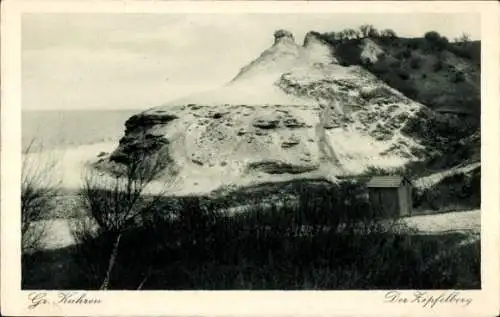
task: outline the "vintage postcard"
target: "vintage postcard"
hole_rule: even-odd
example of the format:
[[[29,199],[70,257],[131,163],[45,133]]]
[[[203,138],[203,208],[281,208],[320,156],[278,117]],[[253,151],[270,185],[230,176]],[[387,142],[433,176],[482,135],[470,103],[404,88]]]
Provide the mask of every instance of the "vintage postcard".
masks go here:
[[[499,68],[499,5],[494,2],[365,2],[91,1],[9,1],[2,3],[1,216],[1,311],[3,315],[34,316],[493,316],[499,313]]]

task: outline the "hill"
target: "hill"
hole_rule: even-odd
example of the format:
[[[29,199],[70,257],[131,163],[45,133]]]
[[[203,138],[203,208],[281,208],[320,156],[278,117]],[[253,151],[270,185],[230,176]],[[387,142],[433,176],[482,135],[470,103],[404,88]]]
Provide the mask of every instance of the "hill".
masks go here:
[[[480,144],[477,121],[474,116],[478,111],[475,98],[479,96],[478,67],[473,58],[460,57],[448,49],[437,51],[420,43],[429,39],[376,39],[368,38],[333,41],[326,35],[313,32],[307,34],[302,45],[297,44],[292,33],[279,29],[274,35],[274,43],[257,58],[242,68],[234,78],[218,89],[176,100],[133,116],[126,122],[126,130],[118,148],[107,157],[100,157],[97,167],[117,171],[118,167],[136,157],[159,157],[166,168],[160,178],[173,180],[173,191],[209,192],[223,186],[246,186],[260,183],[296,179],[322,178],[334,182],[341,176],[361,174],[373,169],[389,170],[406,168],[415,164],[439,170],[448,168],[465,160],[477,160]],[[430,72],[430,68],[439,60],[464,74],[464,80],[458,82],[448,78],[449,69]],[[467,103],[454,103],[465,90],[471,92]],[[447,107],[455,110],[452,115],[443,110]],[[420,60],[418,67],[414,65],[414,60]]]
[[[400,91],[409,97],[439,112],[469,115],[480,117],[480,42],[449,43],[447,39],[434,32],[428,32],[424,38],[400,38],[393,36],[369,36],[361,38],[340,38],[334,33],[323,34],[312,32],[332,47],[335,56],[342,65],[360,65],[367,69],[392,87]]]

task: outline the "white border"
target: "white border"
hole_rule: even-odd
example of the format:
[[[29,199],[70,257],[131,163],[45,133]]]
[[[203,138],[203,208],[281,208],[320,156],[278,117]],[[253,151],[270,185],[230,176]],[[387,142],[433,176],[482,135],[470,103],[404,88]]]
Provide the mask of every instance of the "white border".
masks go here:
[[[494,1],[448,2],[380,2],[376,1],[362,2],[290,2],[286,1],[264,2],[208,1],[204,2],[96,1],[80,1],[76,2],[60,1],[18,1],[10,0],[2,3],[1,65],[2,69],[1,165],[1,308],[4,315],[58,316],[124,315],[145,316],[155,315],[184,316],[286,315],[295,316],[325,315],[351,316],[377,316],[382,314],[388,316],[493,316],[499,313],[499,208],[498,189],[499,121],[499,46],[500,30],[498,21],[499,5]],[[20,18],[22,12],[77,12],[150,13],[239,13],[250,12],[273,13],[362,13],[463,12],[476,12],[481,15],[482,41],[482,169],[482,290],[461,292],[474,300],[467,308],[454,305],[437,305],[431,309],[409,304],[388,304],[383,302],[384,291],[282,292],[233,291],[229,292],[165,292],[161,291],[147,292],[110,291],[106,292],[87,292],[88,296],[97,296],[104,302],[99,305],[81,305],[69,306],[47,305],[35,310],[28,310],[27,291],[20,291],[20,220],[18,212],[20,204],[20,108],[21,104]],[[412,291],[402,291],[406,295]],[[437,295],[441,291],[431,291]]]

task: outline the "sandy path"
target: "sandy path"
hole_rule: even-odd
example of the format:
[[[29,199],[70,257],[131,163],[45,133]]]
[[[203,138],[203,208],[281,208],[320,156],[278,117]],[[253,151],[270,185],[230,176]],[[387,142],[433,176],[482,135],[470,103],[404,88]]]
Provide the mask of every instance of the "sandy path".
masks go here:
[[[445,171],[432,174],[428,176],[417,179],[414,183],[417,187],[422,188],[428,188],[439,182],[444,178],[448,176],[460,173],[466,173],[471,171],[481,166],[481,162],[477,163],[473,163],[462,167],[456,167]]]
[[[67,219],[55,219],[51,220],[42,220],[36,222],[36,227],[40,230],[44,230],[44,233],[42,241],[42,248],[47,249],[56,249],[66,247],[74,244],[75,242],[72,233],[72,227],[71,220]]]
[[[481,228],[481,217],[480,210],[473,210],[469,211],[452,212],[432,215],[424,215],[405,218],[404,220],[409,226],[418,228],[420,231],[429,233],[453,231],[469,231],[479,233]]]

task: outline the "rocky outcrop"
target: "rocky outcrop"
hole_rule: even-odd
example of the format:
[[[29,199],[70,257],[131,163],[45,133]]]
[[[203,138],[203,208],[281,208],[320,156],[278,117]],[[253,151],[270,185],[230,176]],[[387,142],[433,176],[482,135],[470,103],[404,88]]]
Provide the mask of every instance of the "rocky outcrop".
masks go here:
[[[263,161],[249,164],[248,168],[249,170],[260,171],[269,174],[285,174],[283,173],[292,174],[300,174],[316,170],[319,166],[309,165],[296,165],[284,162],[276,161]]]
[[[276,44],[282,41],[288,41],[294,43],[295,43],[295,40],[293,34],[286,30],[283,29],[275,31],[274,36],[274,44]]]
[[[127,121],[125,134],[118,147],[110,156],[110,161],[123,165],[134,153],[159,154],[175,167],[175,174],[164,176],[174,178],[177,187],[211,190],[223,185],[240,186],[262,182],[280,181],[284,178],[302,178],[306,177],[327,178],[334,181],[336,176],[359,173],[371,166],[390,167],[399,166],[411,160],[417,160],[423,151],[419,139],[401,132],[424,107],[386,85],[361,67],[343,67],[338,64],[328,46],[312,33],[307,35],[303,46],[297,45],[291,32],[280,30],[274,34],[274,44],[259,57],[243,68],[231,82],[219,89],[174,101],[133,116]]]
[[[275,118],[270,119],[268,118],[256,118],[258,119],[254,120],[253,125],[255,127],[263,129],[273,129],[277,127],[279,123],[279,119]]]

